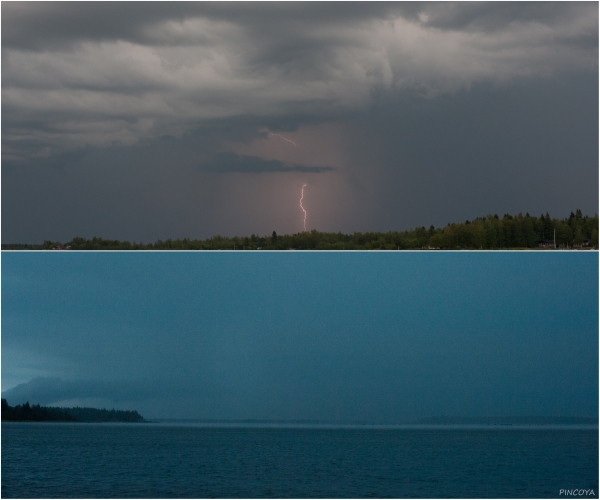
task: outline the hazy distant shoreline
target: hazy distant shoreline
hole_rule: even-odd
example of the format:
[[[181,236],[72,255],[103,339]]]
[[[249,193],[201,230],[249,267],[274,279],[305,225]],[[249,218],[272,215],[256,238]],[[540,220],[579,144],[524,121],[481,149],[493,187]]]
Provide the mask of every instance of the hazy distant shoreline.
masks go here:
[[[272,420],[250,419],[225,420],[217,419],[180,419],[170,418],[156,419],[150,418],[146,421],[161,425],[192,426],[222,428],[291,428],[324,429],[417,429],[430,428],[434,429],[445,428],[513,428],[517,429],[528,428],[598,428],[598,418],[590,417],[432,417],[421,419],[396,423],[350,422],[337,422],[309,420]]]

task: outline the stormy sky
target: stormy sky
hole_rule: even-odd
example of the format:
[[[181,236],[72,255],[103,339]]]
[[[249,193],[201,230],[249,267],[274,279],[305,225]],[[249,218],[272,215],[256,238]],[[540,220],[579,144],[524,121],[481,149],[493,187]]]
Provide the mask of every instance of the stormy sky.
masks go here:
[[[562,416],[591,417],[598,416],[598,257],[596,252],[419,252],[415,253],[357,252],[208,252],[204,253],[134,252],[6,252],[2,253],[2,391],[10,404],[31,403],[136,409],[148,418],[313,420],[344,423],[400,423],[432,416]]]
[[[2,242],[41,243],[44,239],[66,241],[78,235],[151,242],[159,239],[300,232],[303,218],[298,199],[304,183],[308,229],[341,232],[403,230],[416,226],[443,225],[489,214],[546,213],[561,218],[578,208],[590,216],[598,211],[598,8],[597,2],[473,3],[131,3],[38,3],[2,2]]]

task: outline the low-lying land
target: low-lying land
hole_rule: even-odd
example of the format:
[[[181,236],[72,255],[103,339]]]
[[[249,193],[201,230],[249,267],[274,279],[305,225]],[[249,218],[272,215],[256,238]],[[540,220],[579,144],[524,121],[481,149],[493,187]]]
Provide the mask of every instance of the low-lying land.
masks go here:
[[[431,417],[418,420],[414,424],[429,425],[485,425],[489,426],[494,425],[512,425],[516,426],[523,425],[533,425],[537,426],[548,425],[577,426],[598,426],[598,417],[559,417],[537,416],[511,416],[507,417],[491,416],[489,417]]]
[[[13,408],[8,404],[6,399],[2,399],[1,417],[2,421],[25,421],[48,422],[145,422],[145,420],[137,411],[111,410],[91,408],[85,408],[77,407],[73,408],[51,407],[46,407],[38,405],[30,405],[28,402],[23,405],[17,405]]]
[[[548,214],[537,217],[521,213],[515,216],[506,214],[501,218],[496,215],[450,224],[443,228],[435,228],[432,224],[428,229],[421,227],[405,231],[373,232],[348,234],[319,232],[315,230],[289,235],[278,235],[274,230],[271,236],[229,237],[216,236],[205,240],[192,240],[188,238],[162,241],[148,244],[99,238],[86,239],[77,237],[68,242],[46,241],[41,245],[19,244],[2,244],[2,250],[47,250],[51,249],[68,250],[398,250],[433,249],[440,250],[483,249],[488,250],[549,248],[568,249],[583,249],[598,248],[598,214],[593,217],[586,216],[578,209],[566,219],[553,219]]]

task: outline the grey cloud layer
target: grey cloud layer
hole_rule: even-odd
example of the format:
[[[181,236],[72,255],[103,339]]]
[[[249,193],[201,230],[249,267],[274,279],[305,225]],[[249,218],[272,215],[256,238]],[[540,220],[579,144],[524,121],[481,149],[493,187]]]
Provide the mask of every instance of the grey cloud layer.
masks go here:
[[[2,393],[2,397],[6,399],[13,405],[28,402],[32,404],[51,405],[65,400],[80,399],[97,399],[108,398],[116,402],[149,397],[152,393],[147,388],[135,383],[118,383],[105,381],[63,380],[57,377],[37,377],[26,383],[20,384]]]
[[[24,159],[32,155],[45,157],[60,149],[76,149],[86,145],[132,144],[140,139],[182,133],[210,120],[251,116],[262,117],[265,121],[291,114],[321,120],[345,110],[361,110],[370,104],[373,90],[415,89],[427,96],[460,90],[480,81],[505,82],[517,78],[552,75],[565,70],[597,69],[598,6],[594,3],[549,5],[479,4],[263,4],[89,4],[3,3],[2,36],[3,159]]]
[[[474,32],[502,30],[515,23],[543,23],[553,28],[597,10],[591,2],[489,2],[453,2],[365,2],[312,4],[288,2],[273,2],[261,5],[242,2],[205,3],[201,2],[151,2],[142,6],[132,2],[105,3],[99,2],[40,3],[22,2],[11,2],[3,5],[4,20],[2,28],[3,47],[39,50],[52,46],[67,45],[81,40],[98,41],[117,39],[145,43],[156,41],[157,35],[151,28],[169,21],[180,23],[189,18],[207,17],[217,21],[229,21],[247,25],[249,32],[266,37],[270,33],[277,32],[281,34],[301,36],[308,23],[326,25],[361,22],[367,19],[385,20],[399,16],[421,25],[443,30],[462,30]]]
[[[281,161],[275,160],[265,160],[255,156],[245,156],[237,155],[233,153],[226,152],[216,155],[214,159],[205,165],[200,166],[210,171],[221,172],[256,173],[267,172],[294,172],[317,173],[325,172],[334,170],[334,167],[324,166],[308,166],[300,164],[287,164]]]

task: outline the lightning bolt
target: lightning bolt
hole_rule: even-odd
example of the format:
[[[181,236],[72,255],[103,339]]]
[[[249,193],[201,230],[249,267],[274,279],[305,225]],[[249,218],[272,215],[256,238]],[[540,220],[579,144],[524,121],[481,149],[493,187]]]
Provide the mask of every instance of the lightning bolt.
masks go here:
[[[286,141],[292,144],[293,144],[294,147],[297,147],[296,143],[293,141],[282,136],[282,135],[275,133],[274,133],[267,129],[267,132],[272,136],[277,136]]]
[[[300,201],[300,206],[304,213],[304,231],[306,231],[306,221],[307,213],[302,204],[304,189],[307,185],[308,184],[303,184],[302,189]]]

